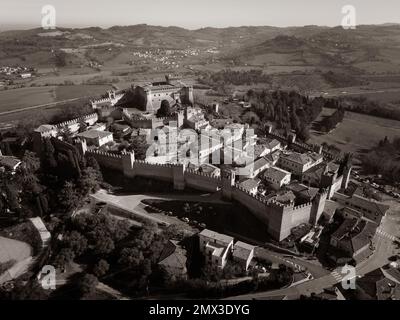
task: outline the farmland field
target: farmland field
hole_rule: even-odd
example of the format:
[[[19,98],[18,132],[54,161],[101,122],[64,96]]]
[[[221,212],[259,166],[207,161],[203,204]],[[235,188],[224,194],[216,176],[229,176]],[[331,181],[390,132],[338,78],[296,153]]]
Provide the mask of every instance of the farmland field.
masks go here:
[[[320,144],[324,142],[335,145],[344,152],[352,152],[359,156],[364,152],[374,146],[386,136],[390,139],[396,137],[400,137],[400,121],[380,118],[356,113],[350,112],[346,112],[344,121],[337,126],[338,127],[328,134],[320,134],[319,132],[311,131],[311,139],[307,142]],[[322,114],[328,114],[332,112],[332,110],[324,110]]]
[[[0,94],[0,112],[8,111],[10,110],[27,107],[35,105],[42,104],[50,103],[55,101],[55,96],[54,87],[31,87],[29,88],[23,88],[11,90],[1,91]]]
[[[52,102],[88,96],[98,96],[105,93],[105,92],[112,87],[105,85],[78,85],[74,86],[56,86],[34,87],[21,88],[17,89],[1,91],[0,94],[0,112],[3,112],[21,108],[25,108],[37,105],[52,103]]]

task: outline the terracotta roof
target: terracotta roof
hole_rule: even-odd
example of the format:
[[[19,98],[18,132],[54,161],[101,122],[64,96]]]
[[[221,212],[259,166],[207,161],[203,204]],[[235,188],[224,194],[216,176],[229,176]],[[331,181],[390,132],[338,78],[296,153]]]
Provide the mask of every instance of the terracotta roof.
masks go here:
[[[208,229],[205,229],[200,232],[200,235],[213,239],[223,242],[227,244],[229,244],[232,240],[233,242],[233,238],[227,235],[218,233]]]
[[[290,177],[291,173],[285,170],[281,169],[277,167],[268,167],[263,174],[264,177],[279,181],[283,180],[285,178],[289,175]]]
[[[309,187],[305,185],[298,183],[292,183],[287,186],[288,189],[292,191],[296,194],[308,199],[312,199],[315,197],[319,190],[318,188]]]
[[[379,300],[383,300],[400,299],[400,285],[386,277],[380,268],[372,271],[366,274],[361,278],[357,280],[356,284],[358,288],[372,299]]]
[[[254,162],[254,166],[253,170],[256,171],[270,165],[269,160],[268,162],[265,158],[261,158],[259,159]]]
[[[257,188],[260,183],[260,180],[258,179],[247,179],[240,183],[239,185],[243,188],[250,191],[251,190],[255,188]]]
[[[255,246],[239,241],[237,241],[234,245],[233,256],[244,260],[247,260],[252,251],[254,250]]]
[[[312,160],[307,154],[303,154],[295,152],[291,152],[293,153],[285,154],[281,154],[281,157],[293,162],[295,162],[304,165],[312,161]]]
[[[185,252],[185,250],[175,243],[169,240],[164,247],[161,253],[159,261],[159,265],[161,265],[166,268],[170,270],[175,270],[181,273],[186,270],[186,266],[187,258]]]
[[[280,145],[280,141],[277,140],[277,139],[274,139],[270,140],[270,141],[266,143],[266,146],[271,149]]]
[[[87,139],[103,138],[112,135],[112,133],[108,131],[93,130],[90,130],[77,134],[78,137],[89,138]]]

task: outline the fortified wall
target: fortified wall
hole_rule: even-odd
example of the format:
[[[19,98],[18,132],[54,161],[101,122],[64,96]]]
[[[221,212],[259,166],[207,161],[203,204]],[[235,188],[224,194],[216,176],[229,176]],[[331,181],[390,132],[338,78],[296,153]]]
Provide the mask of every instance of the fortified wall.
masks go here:
[[[296,135],[293,133],[289,134],[287,137],[273,130],[272,126],[268,125],[266,128],[267,135],[289,145],[292,150],[302,153],[311,151],[312,152],[316,152],[323,155],[324,159],[329,161],[334,160],[338,160],[337,156],[323,149],[321,145],[317,145],[304,143],[296,140]]]
[[[238,202],[244,206],[262,222],[268,227],[268,233],[279,242],[289,236],[292,228],[304,223],[308,223],[315,224],[322,214],[327,196],[327,192],[324,191],[318,194],[313,201],[299,206],[289,205],[285,205],[272,201],[267,201],[263,198],[252,194],[235,183],[235,175],[233,171],[226,171],[220,176],[199,172],[191,169],[187,169],[183,164],[157,164],[144,161],[135,160],[134,153],[129,153],[113,154],[105,152],[91,151],[87,150],[84,154],[94,157],[102,167],[120,171],[127,177],[132,178],[137,176],[170,182],[176,190],[182,190],[188,187],[199,190],[209,192],[214,192],[221,190],[224,198]]]

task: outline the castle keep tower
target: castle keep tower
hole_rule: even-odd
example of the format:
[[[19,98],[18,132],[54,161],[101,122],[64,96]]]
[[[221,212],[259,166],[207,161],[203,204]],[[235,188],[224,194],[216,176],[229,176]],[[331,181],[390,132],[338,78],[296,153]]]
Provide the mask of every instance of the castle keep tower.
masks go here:
[[[312,206],[310,214],[310,224],[316,225],[322,214],[325,206],[325,204],[327,197],[327,192],[328,191],[325,190],[318,192],[312,202]]]

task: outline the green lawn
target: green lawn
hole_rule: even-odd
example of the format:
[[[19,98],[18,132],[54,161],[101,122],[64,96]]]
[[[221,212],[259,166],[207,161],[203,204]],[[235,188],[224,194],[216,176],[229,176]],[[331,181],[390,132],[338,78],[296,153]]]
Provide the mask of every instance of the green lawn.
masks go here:
[[[55,92],[55,86],[49,86],[47,87],[32,87],[0,91],[0,112],[2,112],[20,108],[23,108],[36,105],[49,103],[54,102],[56,97]]]
[[[105,93],[106,91],[111,89],[111,86],[105,85],[72,85],[70,86],[55,86],[35,87],[31,87],[0,91],[0,112],[10,111],[16,109],[25,108],[37,105],[48,104],[53,102],[84,97],[97,97]]]
[[[377,144],[382,139],[387,135],[390,140],[394,137],[400,137],[400,121],[386,119],[350,112],[346,112],[344,121],[338,125],[338,127],[328,134],[320,134],[314,131],[311,132],[311,139],[307,142],[320,144],[324,142],[335,145],[344,152],[351,152],[360,155],[364,152]]]

